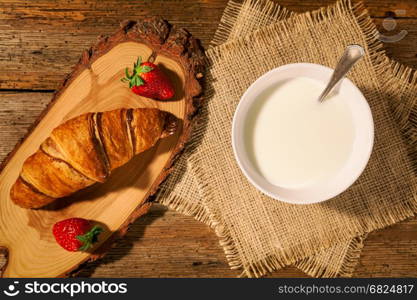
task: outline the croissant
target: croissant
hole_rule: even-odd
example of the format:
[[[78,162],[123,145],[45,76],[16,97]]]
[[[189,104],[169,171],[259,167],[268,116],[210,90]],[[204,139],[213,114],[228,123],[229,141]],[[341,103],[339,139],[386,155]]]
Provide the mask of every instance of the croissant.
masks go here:
[[[69,120],[54,129],[49,137],[44,141],[36,152],[25,160],[18,178],[12,187],[10,193],[11,199],[18,205],[24,208],[39,208],[59,198],[67,196],[79,190],[98,182],[104,182],[113,170],[126,163],[134,156],[154,146],[159,139],[174,134],[178,127],[178,119],[172,114],[153,108],[138,108],[136,109],[119,109],[105,112],[91,113],[84,114]]]

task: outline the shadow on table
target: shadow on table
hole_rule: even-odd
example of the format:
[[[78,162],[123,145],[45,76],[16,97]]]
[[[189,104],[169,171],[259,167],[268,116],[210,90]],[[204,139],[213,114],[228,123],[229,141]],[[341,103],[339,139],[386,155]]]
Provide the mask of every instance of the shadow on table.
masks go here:
[[[125,256],[129,254],[135,243],[140,242],[140,240],[143,236],[147,226],[151,225],[154,221],[163,216],[167,210],[160,210],[162,209],[153,210],[151,206],[150,211],[146,214],[138,219],[133,223],[129,227],[127,234],[116,242],[111,249],[107,252],[103,258],[93,262],[88,262],[84,265],[80,266],[79,271],[75,271],[75,277],[91,277],[94,273],[97,267],[116,262],[123,258]]]
[[[381,98],[376,97],[372,104],[368,101],[375,92],[371,89],[358,86],[369,103],[373,116],[375,130],[374,131],[375,136],[373,150],[369,161],[365,169],[356,182],[339,196],[319,204],[327,208],[338,212],[342,215],[363,219],[380,215],[383,210],[397,210],[399,204],[407,205],[408,201],[407,196],[411,201],[415,192],[415,188],[412,184],[411,177],[417,175],[416,169],[411,166],[417,160],[417,154],[415,149],[414,142],[406,132],[409,127],[416,126],[409,120],[402,120],[398,110],[411,109],[406,107],[402,94],[395,93],[384,91],[380,92]],[[393,142],[405,144],[400,147],[404,147],[405,151],[400,152],[394,145]],[[402,140],[394,140],[389,136],[397,133],[402,135]],[[384,104],[376,101],[387,101],[388,104],[386,109],[379,107]],[[407,161],[408,167],[401,167],[398,163],[406,164]],[[403,153],[403,158],[399,158],[399,153]],[[406,127],[404,122],[410,123]],[[358,215],[360,211],[364,215]],[[403,174],[409,174],[409,177]],[[389,126],[386,122],[390,122]],[[391,119],[389,114],[392,114]]]

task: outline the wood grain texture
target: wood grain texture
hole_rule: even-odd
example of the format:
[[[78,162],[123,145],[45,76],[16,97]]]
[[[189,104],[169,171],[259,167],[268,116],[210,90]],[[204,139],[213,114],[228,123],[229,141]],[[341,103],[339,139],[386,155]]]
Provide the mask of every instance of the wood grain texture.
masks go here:
[[[227,0],[167,0],[137,1],[119,0],[91,1],[77,0],[73,1],[29,0],[9,0],[0,2],[0,89],[27,89],[50,90],[56,89],[63,77],[77,61],[82,50],[90,46],[96,39],[98,34],[107,35],[114,31],[122,19],[136,19],[148,16],[162,16],[174,24],[188,29],[194,36],[198,36],[207,47],[216,29]],[[410,34],[399,43],[387,44],[386,48],[396,59],[413,67],[417,67],[417,28],[416,24],[417,10],[415,0],[392,1],[388,0],[365,0],[371,14],[378,21],[379,27],[383,31],[382,22],[386,16],[394,15],[396,10],[401,9],[405,10],[405,15],[400,15],[396,30],[407,30]],[[315,9],[333,2],[335,0],[307,1],[282,0],[278,2],[297,12]],[[390,34],[396,34],[394,29]],[[408,51],[398,50],[403,48]]]
[[[2,0],[0,5],[0,88],[17,90],[0,92],[0,161],[11,150],[50,99],[52,93],[46,92],[30,93],[21,89],[52,90],[56,88],[63,77],[77,60],[82,50],[90,46],[99,34],[111,33],[124,16],[136,19],[146,15],[162,15],[173,23],[186,27],[189,31],[208,45],[216,29],[227,0],[115,1],[40,1]],[[103,260],[88,264],[79,276],[107,277],[236,277],[240,272],[230,270],[216,236],[207,226],[190,218],[169,210],[156,204],[147,215],[133,223],[127,235]],[[372,233],[365,242],[362,256],[354,274],[358,277],[417,277],[417,219],[413,219],[382,230]],[[408,30],[407,36],[401,41],[385,45],[388,54],[393,58],[412,67],[417,68],[417,9],[415,0],[365,0],[366,5],[381,32],[388,35],[396,34],[401,30]],[[278,0],[282,5],[299,12],[317,8],[335,2],[331,0]],[[392,16],[397,9],[406,9],[406,15],[396,17],[397,27],[391,31],[384,30],[382,25],[386,16]],[[306,275],[292,267],[270,274],[271,277],[302,277]]]
[[[191,218],[169,210],[160,205],[154,205],[149,213],[136,221],[125,238],[100,261],[94,262],[86,266],[78,276],[109,277],[122,277],[126,276],[139,277],[235,277],[240,275],[239,271],[229,270],[223,251],[218,244],[217,238],[212,231],[203,224],[195,221]],[[417,277],[417,220],[414,219],[371,234],[366,241],[362,256],[354,274],[355,277]],[[290,267],[271,273],[266,277],[306,277],[306,275],[294,267]]]
[[[160,205],[154,205],[149,213],[132,224],[126,236],[101,260],[86,265],[77,276],[110,277],[234,277],[239,275],[238,271],[230,270],[216,236],[207,226],[188,217],[167,209]],[[372,233],[365,242],[365,246],[354,276],[361,277],[393,277],[404,276],[413,277],[417,276],[417,219],[413,219],[382,230]],[[4,158],[50,100],[51,93],[32,93],[0,92],[0,121],[0,139],[6,141],[0,145],[0,161]],[[269,274],[269,277],[305,277],[304,273],[293,267]]]
[[[417,17],[417,6],[415,0],[362,0],[368,10],[370,15],[374,18],[383,18],[389,15],[395,14],[395,10],[406,10],[406,14],[397,16],[400,18],[413,18]],[[301,12],[319,8],[323,6],[329,5],[335,2],[334,0],[305,0],[301,1],[287,0],[277,0],[277,2],[291,10]]]
[[[6,247],[10,257],[1,275],[7,277],[49,277],[66,276],[85,261],[98,259],[110,248],[112,242],[125,234],[129,225],[147,210],[146,201],[155,194],[159,186],[170,172],[174,161],[182,151],[190,135],[192,124],[195,114],[201,103],[201,85],[204,69],[204,55],[198,41],[183,29],[173,26],[161,19],[154,18],[138,21],[125,21],[116,32],[108,37],[102,38],[88,50],[84,52],[70,75],[66,77],[61,86],[43,111],[21,143],[17,144],[0,166],[0,246]],[[50,206],[35,210],[23,209],[10,201],[10,189],[17,179],[24,161],[38,149],[40,145],[51,133],[54,128],[73,117],[90,112],[100,112],[123,108],[136,108],[138,107],[151,107],[172,113],[181,120],[176,133],[160,141],[152,148],[135,157],[127,164],[113,172],[103,185],[97,184],[55,202]],[[175,96],[168,101],[157,101],[136,95],[120,80],[124,75],[126,68],[130,68],[139,56],[145,61],[151,61],[163,70],[175,88]],[[104,229],[95,247],[87,252],[70,253],[59,247],[52,236],[51,229],[54,223],[75,216],[88,219],[101,225]]]

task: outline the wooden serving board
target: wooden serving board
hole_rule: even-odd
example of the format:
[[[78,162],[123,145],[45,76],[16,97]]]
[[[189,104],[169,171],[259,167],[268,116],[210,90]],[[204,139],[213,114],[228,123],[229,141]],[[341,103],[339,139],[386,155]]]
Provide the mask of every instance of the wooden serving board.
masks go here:
[[[49,105],[21,143],[18,144],[0,168],[0,245],[8,254],[8,262],[1,272],[3,277],[57,277],[68,276],[84,262],[101,257],[117,238],[125,234],[129,224],[150,208],[146,200],[157,191],[159,185],[168,175],[174,160],[182,150],[190,134],[192,120],[200,103],[201,86],[199,82],[203,75],[204,67],[204,54],[197,41],[185,30],[176,28],[161,19],[152,19],[141,22],[125,22],[117,32],[109,37],[101,37],[95,46],[84,52],[79,62],[57,92]],[[177,134],[161,141],[153,148],[135,157],[127,164],[116,170],[104,184],[97,184],[64,199],[59,199],[45,208],[34,210],[20,208],[12,202],[9,195],[10,189],[17,178],[25,159],[37,150],[42,141],[46,139],[54,128],[68,119],[84,113],[116,109],[122,107],[155,107],[173,113],[182,120],[182,128]],[[174,84],[176,89],[174,99],[166,102],[156,101],[133,94],[125,83],[121,82],[126,66],[131,69],[138,56],[155,63],[167,74]],[[82,217],[101,223],[106,231],[99,236],[99,241],[90,253],[76,252],[67,252],[56,243],[52,234],[52,227],[55,222],[69,217]]]

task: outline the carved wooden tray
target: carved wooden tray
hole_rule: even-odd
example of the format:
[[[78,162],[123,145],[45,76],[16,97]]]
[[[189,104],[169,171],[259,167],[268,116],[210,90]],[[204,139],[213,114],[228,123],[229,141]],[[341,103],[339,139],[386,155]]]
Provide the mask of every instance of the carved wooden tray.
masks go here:
[[[182,150],[190,134],[192,120],[200,103],[201,86],[199,82],[203,75],[204,67],[204,55],[197,40],[184,30],[175,28],[162,19],[151,19],[140,22],[129,21],[122,24],[120,29],[110,37],[101,37],[96,44],[82,55],[79,62],[63,83],[48,106],[23,140],[14,149],[0,167],[0,245],[8,255],[8,261],[2,271],[3,277],[54,277],[67,276],[85,262],[99,258],[109,249],[115,239],[124,235],[130,223],[148,210],[149,204],[145,201],[157,191],[158,187],[168,174],[175,159]],[[171,112],[182,120],[182,127],[178,134],[162,140],[153,148],[137,156],[127,164],[116,170],[105,184],[97,184],[67,198],[58,200],[46,208],[34,210],[20,208],[11,201],[9,192],[19,173],[24,160],[33,153],[56,126],[68,119],[87,112],[112,110],[123,107],[154,107]],[[173,81],[176,91],[174,99],[166,102],[156,101],[133,94],[125,83],[120,82],[126,67],[131,68],[139,55],[145,60],[154,61]],[[100,235],[99,241],[90,253],[76,252],[67,252],[56,243],[51,231],[54,222],[70,217],[81,217],[100,222],[107,230]]]

